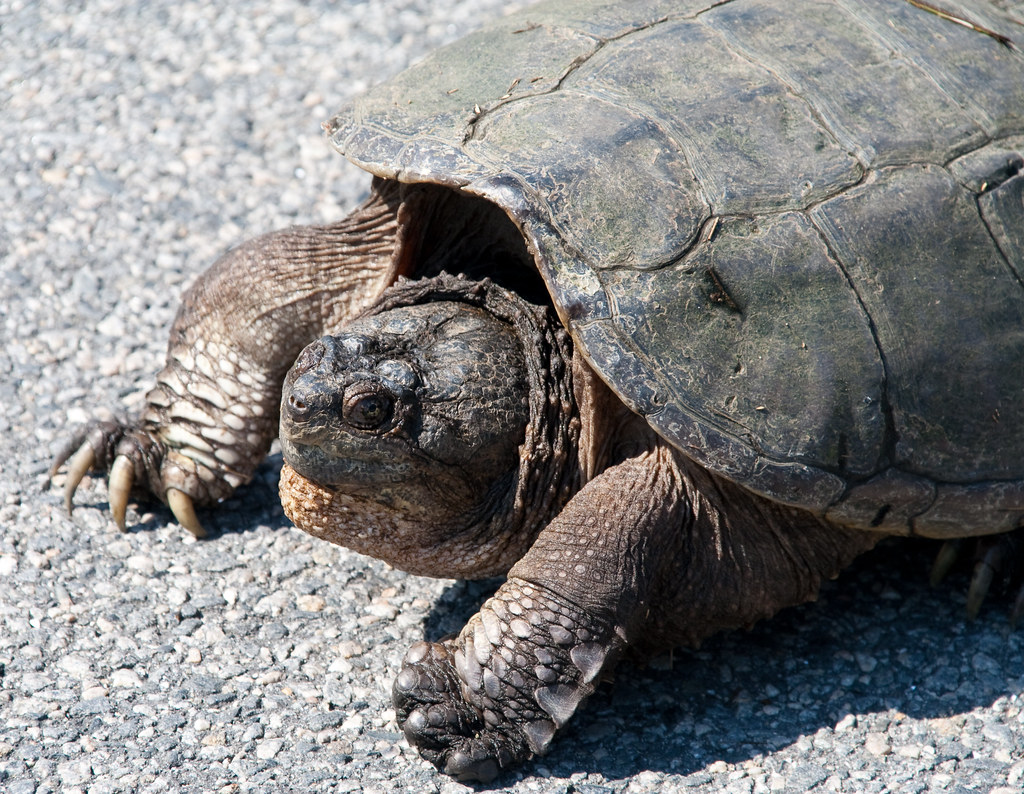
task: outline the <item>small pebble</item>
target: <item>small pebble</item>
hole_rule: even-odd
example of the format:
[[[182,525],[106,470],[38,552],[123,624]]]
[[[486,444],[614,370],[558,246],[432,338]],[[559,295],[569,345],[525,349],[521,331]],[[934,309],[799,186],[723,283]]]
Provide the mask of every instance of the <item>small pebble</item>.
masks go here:
[[[866,750],[873,755],[878,756],[888,755],[891,751],[891,746],[889,740],[885,734],[877,733],[869,733],[865,739],[864,745]]]
[[[256,757],[261,760],[269,760],[274,758],[281,750],[284,744],[283,739],[266,739],[257,743],[256,748]]]

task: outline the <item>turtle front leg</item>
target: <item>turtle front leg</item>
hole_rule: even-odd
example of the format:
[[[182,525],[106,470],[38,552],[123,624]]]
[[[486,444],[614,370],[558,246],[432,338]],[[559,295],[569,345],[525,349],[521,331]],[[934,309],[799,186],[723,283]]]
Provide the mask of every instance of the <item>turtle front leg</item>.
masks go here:
[[[393,689],[398,719],[410,742],[442,770],[464,780],[488,780],[515,764],[547,750],[552,739],[629,646],[641,656],[684,644],[693,645],[716,631],[747,626],[784,608],[816,597],[822,579],[832,577],[878,540],[874,535],[829,524],[807,512],[770,502],[702,469],[660,441],[647,450],[604,471],[582,489],[540,534],[528,553],[510,571],[508,580],[453,641],[417,644],[409,652]]]
[[[187,290],[171,331],[166,362],[140,416],[132,420],[97,422],[80,429],[54,459],[51,477],[67,462],[65,501],[69,511],[78,485],[90,471],[107,471],[111,513],[122,531],[130,494],[152,495],[169,505],[179,523],[198,536],[204,535],[193,506],[216,504],[249,480],[276,434],[282,378],[304,346],[372,303],[394,278],[399,186],[379,182],[368,200],[343,221],[329,226],[295,227],[254,239],[222,257]]]
[[[399,723],[412,744],[442,771],[461,780],[488,781],[509,768],[547,750],[553,738],[612,667],[647,619],[650,599],[682,524],[687,501],[672,453],[660,447],[607,470],[583,488],[541,533],[529,552],[511,569],[508,579],[469,622],[457,638],[439,643],[417,643],[409,651],[392,690]]]

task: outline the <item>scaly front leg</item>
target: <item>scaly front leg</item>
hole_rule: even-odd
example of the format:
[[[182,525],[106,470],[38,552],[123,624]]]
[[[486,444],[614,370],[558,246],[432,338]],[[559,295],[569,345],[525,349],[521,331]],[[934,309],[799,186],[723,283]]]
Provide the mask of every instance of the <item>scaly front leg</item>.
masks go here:
[[[774,504],[700,468],[664,443],[655,441],[650,449],[609,468],[584,487],[542,532],[528,553],[510,570],[509,579],[454,640],[434,644],[420,643],[411,649],[393,689],[398,718],[409,740],[443,771],[463,779],[489,780],[514,764],[546,750],[552,738],[629,645],[640,656],[682,644],[694,644],[716,631],[747,626],[782,609],[815,597],[822,579],[833,576],[877,541],[872,534],[831,525],[805,511]]]
[[[672,451],[660,446],[611,468],[584,487],[540,534],[528,553],[511,570],[507,581],[454,640],[412,646],[393,688],[399,723],[412,743],[441,770],[460,779],[488,781],[510,767],[547,750],[552,739],[611,668],[646,621],[650,599],[680,533],[687,502]]]
[[[330,226],[295,227],[252,240],[220,258],[186,293],[171,331],[167,360],[139,418],[124,422],[98,422],[80,429],[57,455],[50,476],[67,462],[65,498],[69,513],[76,488],[89,471],[109,472],[109,505],[116,523],[123,531],[130,493],[151,494],[168,504],[178,521],[197,536],[204,535],[193,506],[219,503],[250,478],[276,435],[281,382],[302,347],[371,304],[394,278],[399,188],[394,183],[377,183],[370,198],[346,219]]]

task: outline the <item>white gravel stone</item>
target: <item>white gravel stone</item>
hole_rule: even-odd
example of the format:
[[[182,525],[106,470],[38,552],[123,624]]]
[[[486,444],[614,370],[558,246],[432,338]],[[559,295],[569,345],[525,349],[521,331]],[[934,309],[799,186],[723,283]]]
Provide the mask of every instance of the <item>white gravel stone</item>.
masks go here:
[[[88,761],[84,760],[74,760],[58,764],[57,771],[58,776],[64,786],[77,786],[87,783],[92,777],[92,770]]]
[[[115,687],[138,687],[143,685],[143,680],[135,670],[126,668],[122,668],[114,671],[111,675],[111,685]]]
[[[873,755],[878,756],[888,755],[892,750],[888,737],[885,734],[872,732],[868,734],[865,739],[865,749]]]
[[[74,678],[81,679],[85,679],[92,675],[92,664],[89,658],[79,654],[68,654],[60,659],[60,667]]]
[[[841,733],[856,727],[857,723],[856,715],[850,714],[846,714],[836,725],[835,729],[836,733]]]
[[[188,593],[184,590],[176,587],[172,587],[168,589],[164,599],[170,606],[180,606],[188,600]]]
[[[299,596],[296,600],[297,607],[306,612],[319,612],[323,610],[326,605],[326,601],[322,596],[310,594]]]
[[[283,739],[267,739],[257,743],[256,748],[256,757],[261,760],[269,760],[278,755],[284,745]]]

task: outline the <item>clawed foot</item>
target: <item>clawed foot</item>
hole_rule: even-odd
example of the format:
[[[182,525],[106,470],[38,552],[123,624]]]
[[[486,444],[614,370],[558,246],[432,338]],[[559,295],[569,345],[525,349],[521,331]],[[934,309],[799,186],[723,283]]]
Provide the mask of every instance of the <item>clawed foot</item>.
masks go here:
[[[612,663],[623,643],[611,625],[596,619],[547,590],[510,578],[468,623],[458,637],[441,643],[416,643],[408,653],[392,691],[399,724],[412,744],[441,771],[464,781],[488,782],[504,771],[547,751],[556,733],[571,719],[578,706],[592,693],[600,676]]]
[[[967,597],[967,613],[970,620],[976,619],[983,603],[994,583],[1003,583],[1016,594],[1010,616],[1011,625],[1015,627],[1024,616],[1024,529],[1012,532],[970,539],[956,539],[945,542],[937,555],[930,577],[932,585],[938,585],[957,563],[973,550],[973,571]]]
[[[502,771],[529,758],[531,754],[523,735],[515,726],[503,724],[497,714],[486,715],[465,701],[452,652],[445,644],[421,642],[414,645],[407,654],[401,671],[394,684],[393,695],[399,723],[411,744],[418,748],[421,754],[441,771],[462,781],[490,782]]]
[[[221,475],[181,452],[170,448],[154,433],[144,428],[134,428],[116,421],[99,421],[80,429],[57,454],[49,472],[52,477],[67,463],[64,499],[66,508],[71,514],[74,495],[82,480],[91,472],[108,472],[108,498],[113,519],[121,531],[126,531],[127,506],[133,493],[152,495],[166,503],[179,523],[197,537],[205,537],[206,533],[196,515],[195,505],[213,502],[234,488],[224,484]]]

